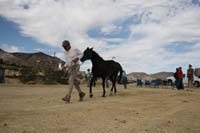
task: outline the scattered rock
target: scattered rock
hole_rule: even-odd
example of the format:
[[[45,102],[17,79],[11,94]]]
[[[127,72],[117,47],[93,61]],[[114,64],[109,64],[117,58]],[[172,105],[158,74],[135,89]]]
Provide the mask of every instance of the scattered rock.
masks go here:
[[[188,103],[190,101],[185,100],[181,101],[184,103]]]
[[[6,127],[7,125],[7,123],[4,123],[3,126]]]
[[[119,122],[123,123],[126,123],[128,121],[125,120],[123,120]]]

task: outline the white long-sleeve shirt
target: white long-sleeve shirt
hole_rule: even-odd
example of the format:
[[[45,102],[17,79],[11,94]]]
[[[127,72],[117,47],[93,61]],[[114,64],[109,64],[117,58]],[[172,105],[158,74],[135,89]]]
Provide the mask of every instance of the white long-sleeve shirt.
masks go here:
[[[79,62],[78,60],[75,64],[73,61],[74,59],[79,58],[79,59],[83,56],[82,52],[78,49],[74,49],[72,48],[68,51],[66,51],[66,62],[64,66],[67,67],[74,66],[72,65],[79,64]]]

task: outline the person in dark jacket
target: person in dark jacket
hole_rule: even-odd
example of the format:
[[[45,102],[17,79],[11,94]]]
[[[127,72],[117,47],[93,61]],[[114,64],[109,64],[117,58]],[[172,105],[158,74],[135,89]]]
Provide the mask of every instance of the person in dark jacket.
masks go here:
[[[177,72],[178,80],[178,90],[184,89],[183,80],[183,74],[182,67],[179,67]]]
[[[177,72],[178,74],[178,69],[180,68],[176,68],[176,72],[174,74],[175,81],[175,85],[178,90],[179,87],[179,80]]]

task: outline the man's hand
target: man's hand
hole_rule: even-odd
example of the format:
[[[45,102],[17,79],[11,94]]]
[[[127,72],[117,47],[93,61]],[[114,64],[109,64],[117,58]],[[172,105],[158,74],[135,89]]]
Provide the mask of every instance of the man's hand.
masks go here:
[[[73,63],[77,63],[79,59],[80,58],[74,58],[76,59],[72,60]]]
[[[61,68],[65,71],[68,71],[68,66],[63,66],[63,68]]]

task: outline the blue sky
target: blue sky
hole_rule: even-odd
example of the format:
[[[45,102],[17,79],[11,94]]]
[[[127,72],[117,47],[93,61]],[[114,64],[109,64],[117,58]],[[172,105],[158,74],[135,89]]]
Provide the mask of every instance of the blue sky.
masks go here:
[[[10,52],[36,52],[41,51],[50,55],[56,52],[56,56],[64,60],[65,60],[64,52],[61,46],[62,40],[67,39],[69,40],[74,48],[78,48],[83,51],[87,47],[93,47],[104,59],[111,59],[113,57],[122,64],[123,68],[128,72],[142,72],[153,73],[161,71],[174,71],[177,66],[182,66],[185,72],[189,63],[192,64],[195,68],[200,67],[199,61],[200,45],[200,0],[175,0],[171,1],[167,0],[154,0],[150,1],[144,0],[139,1],[135,0],[106,0],[108,1],[97,0],[93,1],[89,0],[75,0],[71,1],[59,0],[45,0],[41,1],[33,0],[2,0],[0,3],[0,48]],[[91,63],[88,61],[81,66],[82,71],[88,68],[91,67]]]
[[[10,21],[3,17],[0,17],[0,30],[1,28],[0,35],[0,44],[1,48],[7,51],[12,52],[27,52],[25,53],[39,52],[41,51],[46,53],[50,55],[54,55],[52,54],[58,49],[54,47],[50,47],[46,44],[38,42],[37,40],[33,38],[20,33],[20,30],[18,24],[14,23],[15,22]],[[10,47],[11,45],[12,47],[12,48]]]

